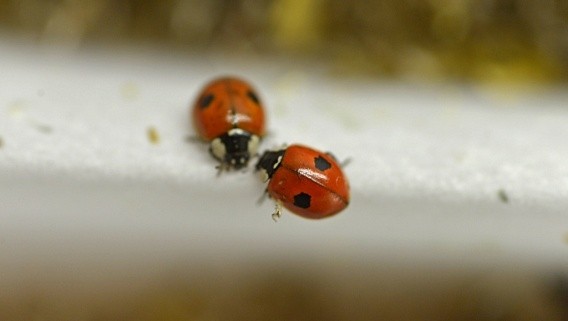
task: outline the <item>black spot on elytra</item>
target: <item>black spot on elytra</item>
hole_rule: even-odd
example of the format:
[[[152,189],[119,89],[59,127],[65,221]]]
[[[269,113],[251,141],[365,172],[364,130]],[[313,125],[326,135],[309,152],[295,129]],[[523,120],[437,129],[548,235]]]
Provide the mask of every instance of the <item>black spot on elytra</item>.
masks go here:
[[[303,192],[300,193],[294,196],[294,200],[293,204],[298,207],[303,208],[305,209],[310,207],[311,203],[311,197],[310,195]]]
[[[331,168],[331,164],[321,156],[319,156],[314,159],[315,166],[318,170],[323,171],[327,170],[327,169]]]
[[[214,95],[212,94],[207,94],[209,95],[202,96],[199,101],[199,105],[202,109],[206,108],[210,105],[214,98]]]
[[[247,95],[255,104],[259,105],[260,103],[258,96],[252,91],[248,91],[247,94]]]

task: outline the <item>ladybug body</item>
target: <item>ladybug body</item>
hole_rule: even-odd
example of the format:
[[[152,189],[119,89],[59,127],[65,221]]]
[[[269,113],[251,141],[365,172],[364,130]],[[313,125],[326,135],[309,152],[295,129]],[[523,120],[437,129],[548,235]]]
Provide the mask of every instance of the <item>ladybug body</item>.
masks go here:
[[[204,87],[193,107],[192,113],[194,125],[199,136],[204,140],[210,142],[210,153],[221,162],[221,169],[233,168],[238,169],[246,166],[251,156],[256,153],[261,138],[265,133],[265,120],[264,109],[254,89],[246,82],[240,79],[227,77],[214,80]]]
[[[338,163],[331,154],[322,152],[302,145],[291,145],[284,149],[264,152],[256,166],[256,170],[260,172],[268,182],[267,191],[270,197],[276,200],[277,208],[272,217],[276,220],[280,215],[280,206],[282,205],[293,213],[306,218],[317,219],[331,216],[343,210],[349,204],[349,184]]]

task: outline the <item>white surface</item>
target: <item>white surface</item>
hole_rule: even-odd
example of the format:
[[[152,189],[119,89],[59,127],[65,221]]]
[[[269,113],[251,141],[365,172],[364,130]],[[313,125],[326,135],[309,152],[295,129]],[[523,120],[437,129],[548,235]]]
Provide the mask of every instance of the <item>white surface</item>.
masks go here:
[[[224,262],[257,259],[325,259],[344,256],[357,262],[389,260],[411,265],[421,262],[465,267],[523,264],[557,268],[568,268],[568,143],[568,92],[560,90],[535,93],[478,90],[471,88],[328,80],[314,67],[259,60],[255,63],[230,59],[183,57],[156,51],[120,53],[97,51],[74,54],[4,43],[0,45],[0,186],[0,267],[5,276],[34,274],[24,267],[50,267],[61,272],[78,269],[79,262],[129,268],[160,265],[178,261],[205,260]],[[309,221],[286,213],[278,224],[272,223],[270,201],[259,207],[255,203],[264,187],[251,173],[230,173],[218,178],[206,146],[184,141],[191,133],[188,106],[202,85],[212,77],[227,73],[242,76],[254,82],[267,106],[271,133],[260,149],[297,141],[353,159],[346,171],[352,187],[352,203],[344,213],[324,221]],[[150,144],[146,130],[153,125],[161,137],[159,145]],[[497,195],[502,188],[510,200],[504,204]]]

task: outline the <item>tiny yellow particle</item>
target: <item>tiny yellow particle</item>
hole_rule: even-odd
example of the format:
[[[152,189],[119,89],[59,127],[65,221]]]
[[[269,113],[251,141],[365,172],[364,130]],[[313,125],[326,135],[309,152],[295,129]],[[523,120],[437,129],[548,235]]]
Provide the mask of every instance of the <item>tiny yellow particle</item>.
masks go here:
[[[139,95],[139,89],[137,85],[133,82],[126,82],[121,86],[120,91],[123,98],[130,101],[135,100]]]
[[[27,108],[26,103],[22,100],[18,100],[11,102],[8,106],[8,113],[11,117],[19,119],[23,118],[25,112],[26,106]]]
[[[147,130],[147,136],[150,142],[151,143],[155,145],[159,144],[160,140],[160,136],[158,132],[155,127],[149,127]]]
[[[35,129],[44,134],[49,134],[53,132],[53,128],[51,126],[44,124],[32,121],[30,121],[31,124]]]

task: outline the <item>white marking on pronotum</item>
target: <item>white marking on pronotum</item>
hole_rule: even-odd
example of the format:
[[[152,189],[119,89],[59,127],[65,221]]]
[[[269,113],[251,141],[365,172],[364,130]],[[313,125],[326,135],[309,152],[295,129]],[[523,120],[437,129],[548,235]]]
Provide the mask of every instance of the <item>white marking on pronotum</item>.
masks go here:
[[[261,169],[260,171],[259,169],[259,174],[260,178],[263,182],[267,182],[270,179],[268,173],[265,169]]]
[[[273,166],[273,169],[275,169],[279,166],[282,161],[282,156],[279,156],[277,160]]]
[[[223,143],[220,138],[216,138],[212,140],[210,145],[212,154],[218,159],[220,160],[224,160],[226,153],[226,149]]]
[[[249,155],[255,155],[258,149],[259,141],[260,140],[258,136],[256,135],[252,135],[249,140],[247,148]]]

